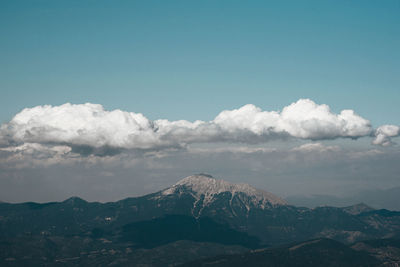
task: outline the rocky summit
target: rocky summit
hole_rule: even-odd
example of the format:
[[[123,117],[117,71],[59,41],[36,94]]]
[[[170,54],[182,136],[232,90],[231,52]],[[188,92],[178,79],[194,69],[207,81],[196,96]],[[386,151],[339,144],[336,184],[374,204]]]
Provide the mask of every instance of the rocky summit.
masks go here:
[[[196,216],[200,216],[205,207],[210,206],[222,198],[229,198],[228,206],[232,211],[235,216],[237,215],[234,210],[234,204],[237,203],[248,212],[252,208],[258,208],[263,209],[275,207],[281,205],[287,205],[286,201],[268,192],[254,188],[248,184],[235,184],[220,179],[216,179],[209,175],[199,174],[187,177],[181,180],[174,185],[162,191],[160,195],[164,196],[190,194],[195,200],[193,207],[193,212],[197,210]]]

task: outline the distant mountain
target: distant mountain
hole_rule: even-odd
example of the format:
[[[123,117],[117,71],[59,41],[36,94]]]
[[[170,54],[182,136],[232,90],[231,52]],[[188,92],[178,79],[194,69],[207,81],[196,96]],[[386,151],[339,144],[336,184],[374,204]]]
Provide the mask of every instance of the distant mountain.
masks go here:
[[[390,238],[400,238],[400,212],[385,210],[375,210],[363,204],[343,208],[323,207],[311,209],[292,206],[273,194],[254,188],[246,184],[234,184],[206,175],[193,175],[182,180],[170,187],[155,193],[135,198],[129,198],[114,202],[106,203],[88,202],[75,196],[62,202],[12,204],[0,202],[0,266],[11,263],[21,266],[32,265],[50,265],[58,260],[88,265],[97,265],[103,261],[109,264],[135,261],[154,265],[158,262],[166,262],[175,258],[174,264],[214,255],[201,248],[202,244],[212,244],[220,251],[240,252],[256,248],[280,246],[289,243],[318,238],[328,238],[349,244],[369,239]],[[163,253],[184,240],[189,246],[173,253]],[[143,259],[138,261],[140,253],[144,253]],[[153,250],[159,254],[152,254]]]
[[[360,203],[360,201],[353,201],[349,199],[346,197],[339,197],[332,195],[315,194],[311,195],[295,195],[286,197],[285,200],[291,205],[293,205],[301,207],[313,208],[321,206],[329,206],[342,207],[349,206],[355,203]]]
[[[392,188],[379,190],[369,190],[358,193],[359,194],[349,199],[359,199],[359,202],[363,202],[375,208],[381,209],[386,208],[384,209],[395,210],[400,211],[400,204],[399,199],[400,191],[400,187],[396,187]]]
[[[354,205],[342,208],[344,211],[350,214],[354,215],[358,215],[362,213],[373,211],[374,209],[367,205],[363,203],[359,203]]]
[[[351,205],[355,203],[365,203],[373,208],[378,209],[385,209],[396,210],[400,211],[400,202],[398,201],[398,197],[400,194],[400,187],[392,188],[381,190],[380,189],[363,191],[353,195],[349,196],[337,197],[338,196],[316,194],[308,196],[296,195],[298,196],[290,196],[285,199],[292,205],[301,206],[305,207],[312,208],[319,206],[335,206],[340,207],[347,206]]]
[[[235,184],[222,180],[213,178],[212,176],[201,174],[199,175],[194,175],[183,179],[171,187],[164,190],[155,198],[160,199],[178,195],[181,197],[185,195],[193,197],[195,201],[194,201],[191,214],[197,218],[201,216],[203,211],[217,205],[229,208],[230,216],[240,216],[243,212],[248,213],[252,209],[264,209],[273,208],[282,205],[287,205],[287,202],[268,192],[254,188],[247,184]]]

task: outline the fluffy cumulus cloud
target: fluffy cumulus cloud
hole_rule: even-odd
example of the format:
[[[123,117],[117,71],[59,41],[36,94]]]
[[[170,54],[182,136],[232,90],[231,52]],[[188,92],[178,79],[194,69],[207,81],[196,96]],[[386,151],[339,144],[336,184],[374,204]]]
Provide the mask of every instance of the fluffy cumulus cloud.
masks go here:
[[[400,135],[400,128],[399,126],[391,125],[383,125],[379,127],[378,127],[375,132],[375,139],[373,140],[373,144],[385,146],[389,146],[393,144],[394,144],[391,139],[391,138],[396,137]]]
[[[337,114],[333,113],[327,105],[320,105],[308,99],[301,99],[278,111],[264,111],[257,107],[250,104],[234,110],[226,110],[217,115],[214,120],[208,122],[202,121],[191,122],[183,120],[178,121],[158,120],[152,121],[139,113],[127,112],[119,110],[107,111],[101,105],[88,103],[79,105],[67,104],[59,106],[39,106],[32,108],[26,108],[14,116],[11,121],[1,126],[0,131],[0,146],[4,148],[11,147],[21,148],[23,144],[40,144],[44,146],[65,146],[71,148],[72,152],[80,154],[103,154],[118,153],[122,150],[138,150],[145,151],[180,148],[193,143],[231,142],[252,143],[266,142],[272,139],[281,138],[295,138],[313,140],[317,140],[341,138],[356,138],[375,134],[374,144],[383,145],[391,145],[390,138],[399,135],[399,127],[391,125],[380,126],[375,132],[371,126],[369,121],[356,114],[353,110],[344,110]]]
[[[132,113],[119,110],[109,111],[105,111],[101,105],[86,103],[88,104],[74,105],[68,103],[60,106],[40,106],[24,109],[19,113],[7,124],[1,126],[1,132],[3,143],[33,143],[66,144],[79,146],[102,147],[108,146],[118,148],[142,148],[153,147],[158,145],[154,130],[153,123],[139,113]]]
[[[344,110],[339,114],[333,114],[328,105],[319,105],[308,99],[301,99],[284,108],[281,112],[269,111],[263,111],[259,108],[253,105],[246,105],[239,109],[222,112],[212,121],[231,134],[237,131],[243,131],[250,132],[258,136],[263,135],[269,136],[275,134],[292,136],[297,138],[317,140],[344,137],[356,138],[370,134],[371,130],[370,122],[356,114],[353,110]]]

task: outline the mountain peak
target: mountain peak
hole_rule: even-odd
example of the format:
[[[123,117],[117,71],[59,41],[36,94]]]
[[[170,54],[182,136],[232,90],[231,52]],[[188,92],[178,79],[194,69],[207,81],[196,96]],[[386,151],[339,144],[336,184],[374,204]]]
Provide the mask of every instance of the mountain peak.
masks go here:
[[[374,210],[373,208],[364,203],[359,203],[354,205],[346,207],[343,208],[344,211],[350,214],[355,215],[361,214],[361,213],[370,211]]]
[[[200,176],[210,178],[214,178],[212,175],[204,173],[198,173],[200,174],[191,175],[194,176]]]
[[[86,204],[87,202],[87,201],[79,197],[75,196],[71,197],[63,201],[63,203],[69,204],[71,205],[75,205]]]
[[[183,189],[190,190],[191,194],[197,199],[204,198],[203,205],[206,205],[213,202],[215,196],[226,192],[230,193],[232,198],[238,195],[244,195],[248,197],[253,204],[264,208],[267,206],[286,205],[286,202],[278,197],[268,192],[254,188],[248,184],[240,183],[242,184],[235,184],[219,179],[214,178],[210,175],[201,174],[197,174],[185,178],[179,181],[173,186],[161,192],[164,195],[169,195],[177,193]]]

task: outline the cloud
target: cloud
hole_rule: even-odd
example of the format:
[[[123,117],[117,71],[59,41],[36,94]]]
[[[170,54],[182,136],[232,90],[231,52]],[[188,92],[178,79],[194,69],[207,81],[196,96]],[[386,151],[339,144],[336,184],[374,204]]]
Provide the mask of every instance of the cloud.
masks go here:
[[[151,121],[142,114],[117,110],[107,111],[101,105],[88,103],[75,105],[69,103],[58,106],[47,105],[24,109],[13,117],[11,121],[0,126],[0,147],[20,147],[24,144],[40,144],[44,146],[68,146],[72,152],[82,155],[113,155],[125,150],[152,151],[158,151],[168,149],[178,149],[194,143],[212,143],[219,142],[242,143],[261,143],[276,139],[293,138],[313,140],[319,140],[341,138],[355,138],[372,135],[373,131],[369,121],[356,114],[353,110],[344,110],[337,114],[333,113],[327,105],[319,105],[308,99],[301,99],[278,111],[264,111],[254,105],[248,104],[238,109],[222,111],[210,122],[200,121],[191,122],[183,120],[176,121],[160,120]],[[376,137],[374,144],[387,145],[391,137],[397,135],[399,131],[397,126],[386,125],[378,128],[375,132]]]
[[[339,114],[332,113],[327,105],[319,105],[308,99],[301,99],[284,108],[281,113],[274,111],[263,111],[259,108],[253,105],[246,105],[239,109],[228,111],[223,111],[215,118],[214,123],[221,126],[221,128],[229,133],[234,133],[238,131],[243,131],[250,132],[258,136],[269,136],[274,134],[285,135],[298,138],[315,140],[330,139],[341,137],[357,138],[370,134],[371,130],[370,122],[356,114],[353,110],[344,110]]]
[[[268,153],[272,153],[278,151],[276,148],[258,147],[241,146],[237,147],[227,146],[226,147],[222,147],[202,148],[189,148],[187,151],[192,154],[211,154],[222,153],[241,154],[255,154]]]
[[[3,139],[9,138],[8,142],[17,143],[43,143],[66,144],[78,146],[88,146],[98,148],[107,146],[117,148],[146,148],[153,147],[158,145],[157,140],[152,122],[139,113],[125,112],[120,110],[106,111],[101,105],[88,103],[80,105],[73,105],[68,103],[60,106],[39,106],[32,108],[26,108],[16,115],[7,125],[3,125],[1,130]]]
[[[309,143],[298,146],[292,149],[292,151],[298,152],[302,152],[306,153],[311,152],[321,152],[319,153],[328,152],[335,152],[340,151],[340,147],[336,146],[326,146],[320,143]]]
[[[391,139],[392,137],[396,137],[400,135],[400,128],[399,126],[391,125],[383,125],[379,127],[378,127],[375,132],[375,138],[372,143],[376,145],[389,146],[394,144]]]
[[[0,148],[0,167],[3,169],[11,167],[12,168],[24,168],[32,166],[30,165],[41,166],[48,166],[56,164],[67,164],[71,162],[70,158],[71,159],[77,159],[81,158],[79,154],[76,154],[72,152],[70,147],[61,145],[52,146],[48,146],[36,143],[25,143],[25,144],[10,147]]]

